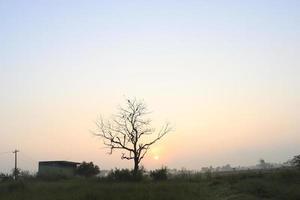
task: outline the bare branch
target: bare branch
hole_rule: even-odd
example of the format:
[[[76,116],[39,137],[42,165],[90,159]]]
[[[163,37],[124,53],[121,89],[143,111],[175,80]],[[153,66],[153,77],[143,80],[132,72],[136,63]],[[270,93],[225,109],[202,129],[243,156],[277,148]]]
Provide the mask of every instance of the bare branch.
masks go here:
[[[134,159],[134,171],[138,170],[138,166],[139,164],[145,156],[151,145],[155,143],[167,134],[171,129],[169,123],[163,126],[157,135],[155,139],[145,144],[141,143],[143,136],[147,136],[154,133],[155,129],[151,127],[151,120],[145,117],[148,113],[146,104],[142,101],[139,101],[135,99],[127,99],[125,107],[119,107],[119,113],[112,118],[114,119],[105,121],[101,118],[95,122],[97,129],[93,134],[102,138],[105,146],[109,149],[109,154],[112,154],[113,150],[123,150],[122,154],[121,159],[130,160]]]

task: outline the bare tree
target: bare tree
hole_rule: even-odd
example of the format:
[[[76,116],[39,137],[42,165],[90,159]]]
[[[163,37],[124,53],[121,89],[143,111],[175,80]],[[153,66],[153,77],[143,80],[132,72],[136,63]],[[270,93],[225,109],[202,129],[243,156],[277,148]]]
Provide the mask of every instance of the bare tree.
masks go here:
[[[151,127],[151,120],[147,116],[148,112],[146,104],[142,101],[127,99],[125,106],[119,108],[119,111],[117,115],[114,115],[113,119],[105,121],[102,118],[96,121],[97,130],[93,133],[97,136],[100,136],[103,140],[106,147],[110,148],[109,154],[113,154],[113,150],[121,150],[122,154],[121,159],[133,160],[134,164],[134,175],[138,172],[140,163],[145,156],[151,145],[155,143],[167,134],[171,129],[169,123],[166,123],[157,134],[155,138],[147,141],[145,136],[151,135],[155,133],[155,129]]]

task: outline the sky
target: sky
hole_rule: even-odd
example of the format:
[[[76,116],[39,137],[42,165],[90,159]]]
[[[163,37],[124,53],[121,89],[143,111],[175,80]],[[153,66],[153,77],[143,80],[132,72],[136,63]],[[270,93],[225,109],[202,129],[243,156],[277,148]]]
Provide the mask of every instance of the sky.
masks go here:
[[[300,58],[300,0],[252,0],[247,1],[229,0],[195,1],[191,0],[181,1],[160,0],[146,1],[114,1],[38,0],[32,1],[0,0],[0,172],[10,172],[14,165],[13,149],[19,149],[19,167],[24,170],[36,171],[38,161],[51,160],[92,161],[104,169],[132,167],[131,161],[120,161],[120,153],[116,152],[109,156],[100,138],[95,137],[90,131],[95,129],[94,122],[100,115],[107,118],[116,113],[118,106],[127,98],[143,99],[148,105],[153,121],[153,126],[157,129],[166,122],[170,122],[175,129],[152,148],[142,163],[148,169],[158,168],[163,165],[172,168],[200,169],[206,166],[217,166],[226,164],[247,166],[256,164],[262,158],[269,162],[284,162],[300,153]]]

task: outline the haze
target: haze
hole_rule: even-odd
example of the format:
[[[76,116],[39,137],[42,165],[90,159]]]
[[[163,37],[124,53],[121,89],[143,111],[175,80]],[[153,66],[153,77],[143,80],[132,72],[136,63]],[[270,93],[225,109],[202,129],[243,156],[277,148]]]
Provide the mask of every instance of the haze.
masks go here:
[[[168,120],[176,129],[158,143],[148,155],[143,164],[148,169],[159,167],[163,165],[173,168],[199,169],[204,166],[229,164],[234,165],[254,165],[261,157],[269,162],[283,162],[295,155],[299,154],[300,136],[300,62],[299,58],[300,46],[300,1],[251,1],[84,1],[12,1],[0,0],[0,153],[19,149],[19,168],[36,172],[37,161],[47,160],[93,161],[103,169],[110,169],[116,167],[132,167],[130,162],[120,160],[120,154],[108,155],[100,139],[95,137],[89,132],[95,128],[94,122],[100,114],[106,118],[115,113],[125,97],[134,97],[144,99],[152,113],[153,124],[156,128]],[[14,160],[13,154],[0,154],[0,172],[9,172],[13,168]]]

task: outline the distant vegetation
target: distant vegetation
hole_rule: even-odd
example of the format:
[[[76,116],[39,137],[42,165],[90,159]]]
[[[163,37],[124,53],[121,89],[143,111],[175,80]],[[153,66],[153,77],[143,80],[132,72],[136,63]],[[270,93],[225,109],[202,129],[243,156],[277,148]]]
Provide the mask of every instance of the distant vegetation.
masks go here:
[[[154,181],[158,181],[167,180],[168,177],[167,172],[167,168],[165,167],[160,168],[162,169],[153,170],[155,171],[150,171],[150,176]]]
[[[298,168],[299,170],[300,168],[300,155],[296,155],[298,156],[294,156],[294,158],[290,161],[288,162],[292,163],[290,164]]]
[[[79,165],[74,176],[62,176],[42,177],[37,175],[33,175],[26,171],[19,170],[18,180],[14,180],[14,174],[6,174],[0,173],[0,200],[83,200],[115,200],[119,199],[134,200],[194,200],[198,199],[207,200],[300,200],[300,156],[296,156],[278,168],[269,168],[263,167],[267,164],[262,158],[260,161],[261,168],[245,170],[218,171],[214,170],[210,170],[199,172],[194,172],[183,169],[181,170],[170,170],[165,167],[151,171],[147,171],[142,167],[137,171],[126,169],[116,169],[112,170],[105,176],[99,176],[99,167],[91,162],[84,162]]]
[[[100,170],[98,166],[93,164],[93,162],[84,162],[82,163],[77,167],[76,172],[77,175],[87,177],[91,177],[96,175],[100,173]]]
[[[263,199],[282,200],[300,200],[300,170],[296,168],[286,168],[267,170],[258,170],[227,173],[198,173],[192,174],[183,170],[179,173],[175,175],[166,174],[167,170],[163,168],[151,172],[141,177],[140,181],[132,180],[132,171],[124,169],[120,169],[112,170],[108,176],[104,178],[83,178],[77,177],[53,181],[49,181],[38,178],[21,178],[17,181],[9,180],[3,180],[0,183],[0,199],[7,200],[86,200],[113,200],[117,199],[136,200],[175,200],[184,199],[193,200],[197,199],[210,200],[218,199],[227,200],[259,200]]]
[[[111,170],[108,175],[108,176],[103,179],[111,181],[123,182],[142,181],[145,177],[143,176],[143,172],[142,170],[138,170],[137,172],[132,171],[134,170],[124,169],[114,169],[116,170]]]

